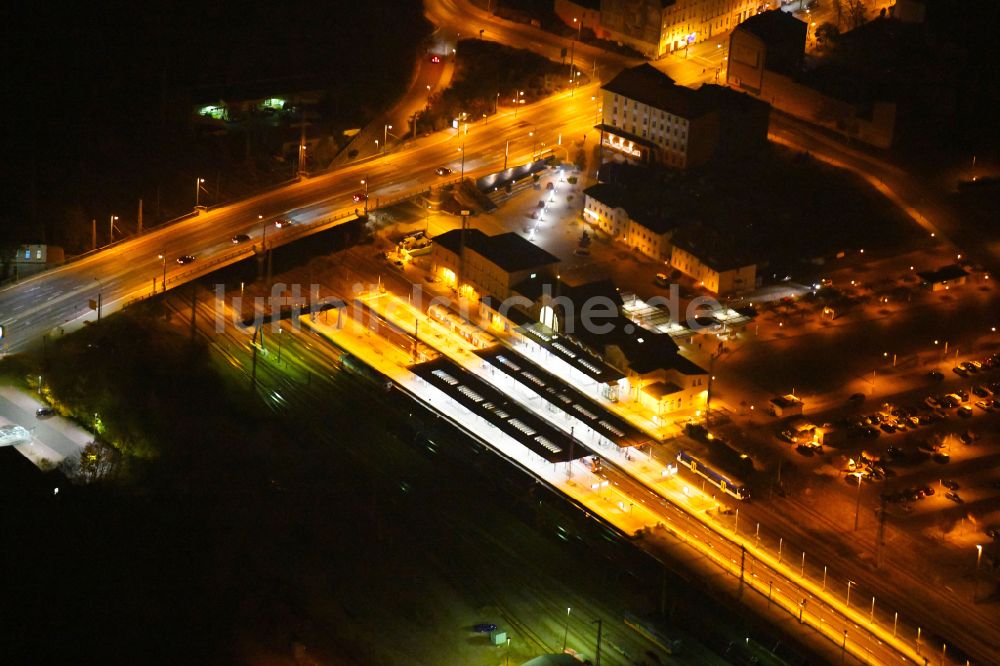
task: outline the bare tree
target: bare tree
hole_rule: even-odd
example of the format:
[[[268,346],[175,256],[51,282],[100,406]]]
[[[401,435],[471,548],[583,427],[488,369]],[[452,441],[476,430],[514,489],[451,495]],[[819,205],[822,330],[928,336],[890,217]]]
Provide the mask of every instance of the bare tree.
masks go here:
[[[867,8],[864,3],[864,0],[847,0],[846,12],[850,29],[854,29],[859,27],[867,21]]]
[[[834,11],[836,18],[836,25],[839,31],[842,25],[843,16],[845,12],[845,0],[832,0],[832,7]]]

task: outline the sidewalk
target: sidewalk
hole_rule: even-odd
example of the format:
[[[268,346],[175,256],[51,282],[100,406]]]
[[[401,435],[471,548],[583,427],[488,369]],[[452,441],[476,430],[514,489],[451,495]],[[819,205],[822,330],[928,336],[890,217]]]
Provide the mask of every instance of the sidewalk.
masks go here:
[[[41,419],[35,416],[35,411],[44,405],[33,396],[9,386],[0,386],[0,420],[28,428],[33,434],[31,443],[17,445],[13,447],[37,466],[41,468],[47,463],[57,464],[68,458],[78,458],[86,445],[94,441],[93,435],[67,418],[56,416]]]

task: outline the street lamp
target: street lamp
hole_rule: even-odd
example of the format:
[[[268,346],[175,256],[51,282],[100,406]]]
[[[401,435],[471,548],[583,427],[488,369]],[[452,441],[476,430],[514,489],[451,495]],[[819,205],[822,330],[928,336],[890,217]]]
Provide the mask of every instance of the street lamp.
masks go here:
[[[567,607],[566,621],[565,624],[564,635],[563,652],[565,652],[567,646],[569,615],[570,617],[571,608]]]
[[[201,187],[205,181],[203,178],[196,178],[196,196],[195,209],[199,208],[200,204],[200,193],[203,188]]]
[[[845,606],[849,609],[850,603],[850,597],[851,587],[857,584],[853,581],[849,580],[847,586],[847,593]]]
[[[113,243],[113,234],[115,223],[119,218],[115,215],[111,215],[109,225],[109,244]]]
[[[161,260],[162,266],[162,270],[163,274],[162,281],[162,291],[166,292],[166,250],[165,250],[157,256]]]
[[[368,200],[369,186],[368,179],[364,177],[360,182],[364,187],[364,213],[366,217],[368,213]]]
[[[280,364],[281,362],[281,358],[282,338],[283,328],[279,326],[278,345],[278,350],[277,363]]]
[[[462,145],[458,150],[462,154],[461,160],[460,177],[463,182],[464,180],[464,173],[465,151],[464,141]]]
[[[386,155],[388,130],[394,127],[390,124],[385,124],[384,127],[383,150],[383,155]]]
[[[514,119],[517,115],[518,108],[523,101],[524,91],[518,91],[518,94],[513,100],[515,107]]]
[[[856,510],[854,526],[854,530],[857,531],[859,524],[859,517],[861,493],[862,481],[862,472],[856,472],[852,474],[857,478],[857,484],[858,488],[856,500]]]

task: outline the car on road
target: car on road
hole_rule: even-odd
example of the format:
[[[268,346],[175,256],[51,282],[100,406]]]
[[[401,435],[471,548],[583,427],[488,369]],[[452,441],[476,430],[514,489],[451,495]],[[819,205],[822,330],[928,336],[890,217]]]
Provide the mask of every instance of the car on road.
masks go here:
[[[952,479],[945,479],[941,481],[941,485],[950,490],[955,491],[960,490],[960,484],[956,481]]]
[[[195,260],[195,256],[191,255],[184,255],[177,258],[176,261],[177,263],[182,265],[190,263]]]
[[[432,54],[430,58],[430,62],[434,64],[440,64],[441,62],[441,57],[436,54]]]
[[[964,406],[959,407],[957,411],[958,416],[966,418],[973,416],[973,411],[971,407],[967,405],[962,405]]]
[[[274,223],[277,228],[283,228],[289,226],[293,224],[291,220],[284,218],[278,218]]]
[[[952,370],[952,372],[962,377],[966,377],[970,374],[966,369],[960,366],[955,366]]]
[[[247,234],[237,234],[232,237],[231,241],[234,245],[249,241],[251,237]]]
[[[965,502],[957,493],[948,491],[945,495],[946,498],[956,503],[961,504]]]
[[[439,166],[434,172],[439,176],[446,176],[452,174],[453,170],[451,168],[444,166]]]
[[[46,418],[51,417],[56,415],[57,413],[55,409],[51,407],[41,407],[36,410],[35,414],[37,418]]]
[[[353,201],[357,203],[363,202],[367,200],[367,196],[364,192],[360,192],[353,195]]]

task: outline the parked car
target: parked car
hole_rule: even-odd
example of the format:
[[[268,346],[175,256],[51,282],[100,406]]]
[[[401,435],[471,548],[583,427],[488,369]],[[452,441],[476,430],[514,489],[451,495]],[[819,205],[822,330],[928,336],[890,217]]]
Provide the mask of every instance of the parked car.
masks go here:
[[[946,498],[954,502],[960,504],[965,502],[957,493],[953,492],[947,492],[945,495]]]
[[[855,403],[859,403],[864,402],[866,396],[862,393],[854,393],[848,398],[849,402]]]
[[[937,399],[932,396],[927,396],[924,401],[925,404],[933,409],[941,407],[940,403]]]
[[[966,361],[959,364],[970,373],[978,373],[982,368],[982,363],[978,361]]]
[[[986,398],[991,396],[991,392],[983,385],[976,385],[971,389],[972,393],[978,397],[982,398]]]
[[[491,633],[497,629],[497,625],[493,623],[480,623],[473,626],[473,631],[477,633]]]
[[[957,411],[958,416],[966,418],[973,416],[973,411],[971,407],[967,405],[962,405],[964,406],[959,407]]]
[[[969,373],[966,369],[960,366],[956,366],[952,369],[953,373],[954,373],[962,377],[968,377]]]
[[[778,433],[778,438],[789,443],[794,444],[798,443],[798,437],[790,430],[783,430]]]
[[[953,394],[956,395],[960,398],[961,402],[968,402],[970,398],[969,393],[963,389],[956,389]]]
[[[948,490],[956,491],[960,489],[960,484],[956,481],[952,479],[945,479],[940,482],[944,487],[950,489]]]
[[[993,411],[993,406],[992,401],[983,400],[979,400],[974,404],[978,407],[986,411]]]
[[[931,380],[937,382],[944,380],[944,374],[939,371],[931,371],[927,373],[927,377]]]

